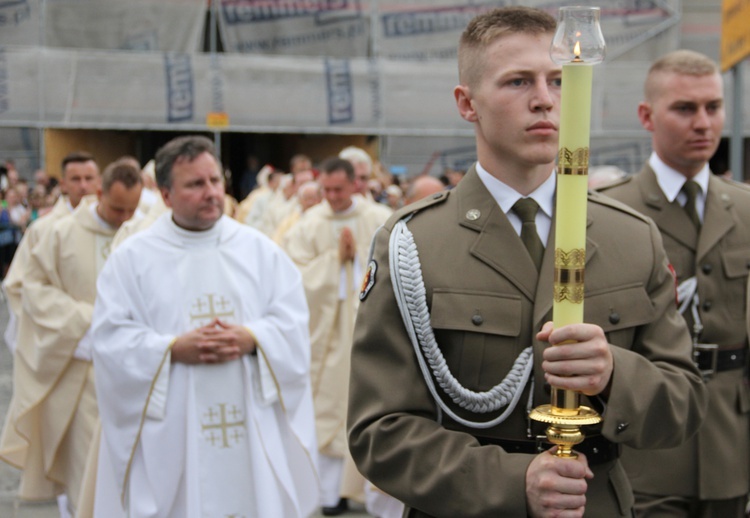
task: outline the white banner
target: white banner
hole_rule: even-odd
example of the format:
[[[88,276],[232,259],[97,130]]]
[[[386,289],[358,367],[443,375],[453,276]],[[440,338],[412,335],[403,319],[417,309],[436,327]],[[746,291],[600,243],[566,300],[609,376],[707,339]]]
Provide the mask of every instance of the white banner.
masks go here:
[[[0,46],[5,45],[38,45],[40,32],[40,5],[43,0],[0,0]]]
[[[8,13],[19,13],[12,32],[39,19],[34,12],[44,8],[47,28],[57,27],[70,45],[81,45],[86,35],[98,37],[99,50],[0,44],[0,126],[94,127],[275,132],[306,132],[392,135],[471,136],[472,126],[459,118],[452,93],[457,80],[455,59],[431,59],[453,53],[459,33],[473,12],[508,2],[475,2],[451,0],[407,0],[383,2],[361,0],[289,1],[220,0],[215,6],[222,11],[222,24],[231,18],[240,26],[259,28],[257,38],[283,34],[286,29],[333,27],[361,23],[369,30],[373,12],[378,20],[373,49],[383,57],[307,56],[228,52],[215,55],[178,50],[194,44],[208,5],[207,0],[134,0],[130,2],[103,0],[0,0],[0,20],[16,19]],[[654,31],[663,30],[674,14],[669,0],[618,0],[604,10],[605,37],[610,45],[608,60],[595,68],[592,115],[592,136],[613,135],[629,138],[642,132],[636,112],[648,63],[657,55],[677,46],[679,31],[668,31],[667,37],[653,38],[616,60],[613,55]],[[174,46],[177,52],[102,50],[136,44],[138,31],[156,36],[139,40],[159,48]],[[403,60],[406,48],[432,52],[427,59]],[[527,2],[555,11],[563,0]],[[337,48],[357,54],[356,45],[339,44]],[[180,33],[180,38],[162,37],[161,30]],[[110,13],[96,24],[85,17]],[[0,29],[0,41],[5,42],[10,24]],[[117,26],[106,23],[112,16],[123,19]],[[220,125],[208,125],[209,117],[222,121]]]
[[[378,2],[379,21],[375,44],[381,56],[409,60],[446,59],[455,60],[456,50],[461,33],[471,19],[478,14],[501,6],[522,5],[544,9],[556,17],[559,7],[572,4],[569,0],[531,0],[527,1],[507,0],[476,2],[462,2],[442,0],[410,0],[395,2]],[[575,3],[602,7],[601,18],[602,30],[607,42],[609,59],[619,56],[651,37],[664,31],[679,21],[679,14],[674,6],[675,0],[621,0],[610,2],[583,0]]]
[[[313,132],[363,134],[418,134],[440,136],[470,135],[473,127],[458,116],[452,91],[458,81],[455,66],[437,62],[297,57],[124,52],[110,51],[86,51],[24,47],[0,47],[0,126],[40,124],[44,125],[74,127],[207,129],[207,116],[218,111],[228,115],[227,131]],[[650,61],[605,63],[595,67],[591,124],[593,136],[638,134],[643,131],[637,117],[637,106],[642,97],[642,86]],[[725,80],[728,97],[731,81]]]
[[[194,52],[200,50],[207,4],[205,0],[0,0],[0,45],[28,45],[56,47],[122,50]],[[44,30],[40,30],[40,23],[44,23]]]
[[[559,7],[570,4],[569,0],[503,0],[487,1],[425,0],[277,0],[219,0],[219,21],[224,48],[230,52],[272,55],[300,55],[342,57],[363,57],[372,56],[411,61],[438,60],[454,60],[458,41],[463,30],[473,17],[494,8],[510,5],[525,5],[542,8],[556,16]],[[603,2],[601,19],[610,58],[623,54],[644,41],[668,29],[679,21],[678,0],[619,0],[615,2]],[[583,4],[598,5],[602,3],[584,0]]]
[[[270,55],[298,55],[345,57],[364,57],[368,56],[370,35],[369,7],[361,0],[219,0],[219,22],[224,48],[229,52]]]
[[[452,91],[457,78],[453,68],[430,63],[379,62],[378,67],[369,59],[352,59],[248,56],[229,54],[214,57],[205,54],[143,53],[0,47],[0,124],[15,121],[38,121],[57,126],[158,127],[178,126],[205,127],[207,115],[220,109],[229,117],[229,130],[297,131],[316,130],[346,133],[370,133],[395,128],[423,131],[462,131],[468,128],[453,108]]]

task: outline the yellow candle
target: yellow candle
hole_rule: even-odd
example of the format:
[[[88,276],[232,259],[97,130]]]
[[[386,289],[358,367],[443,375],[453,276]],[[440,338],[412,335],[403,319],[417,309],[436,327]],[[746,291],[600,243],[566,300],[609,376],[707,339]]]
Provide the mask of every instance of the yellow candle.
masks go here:
[[[560,7],[560,22],[551,47],[551,58],[562,67],[562,81],[557,186],[553,323],[555,328],[583,322],[583,302],[586,234],[587,191],[589,156],[590,114],[593,64],[601,62],[604,56],[605,48],[599,25],[599,8],[575,7]],[[594,410],[580,404],[579,392],[553,387],[551,389],[551,404],[535,408],[528,417],[549,424],[546,433],[547,439],[558,446],[556,456],[564,458],[576,457],[572,448],[585,439],[579,427],[600,422],[601,418]]]
[[[586,237],[586,215],[591,98],[593,67],[582,63],[573,62],[562,66],[561,116],[559,128],[559,153],[557,182],[555,248],[555,287],[553,313],[554,328],[570,324],[583,322],[583,290]]]

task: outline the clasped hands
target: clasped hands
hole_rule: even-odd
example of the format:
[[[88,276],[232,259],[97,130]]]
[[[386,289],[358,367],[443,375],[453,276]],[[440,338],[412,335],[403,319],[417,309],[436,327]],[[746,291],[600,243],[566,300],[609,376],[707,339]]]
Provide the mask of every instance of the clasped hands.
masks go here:
[[[247,329],[241,326],[227,323],[217,318],[208,324],[179,336],[171,347],[171,361],[189,364],[212,364],[228,362],[238,359],[243,355],[251,353],[255,350],[256,345],[253,337]]]
[[[544,350],[542,365],[546,382],[557,388],[577,391],[589,396],[608,394],[614,366],[612,353],[603,331],[599,326],[588,324],[572,324],[553,330],[552,322],[547,322],[537,336],[537,340],[549,342],[552,346]],[[531,517],[583,517],[586,501],[587,480],[594,477],[584,455],[579,453],[577,459],[559,458],[553,455],[555,448],[536,456],[529,465],[526,474],[527,511]]]
[[[352,231],[348,227],[344,227],[341,232],[339,240],[339,259],[341,264],[355,260],[356,254],[356,243],[354,239]]]

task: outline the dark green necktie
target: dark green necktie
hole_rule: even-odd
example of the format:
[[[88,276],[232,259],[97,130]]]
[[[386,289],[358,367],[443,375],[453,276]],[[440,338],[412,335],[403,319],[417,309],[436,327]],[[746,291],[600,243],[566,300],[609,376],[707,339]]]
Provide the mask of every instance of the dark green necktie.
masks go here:
[[[684,208],[690,219],[696,228],[696,229],[700,229],[702,224],[697,211],[696,204],[701,188],[695,181],[687,180],[683,186],[682,190],[687,195],[687,200],[683,208]]]
[[[544,246],[538,234],[536,226],[535,219],[539,206],[532,198],[520,198],[511,209],[519,216],[522,222],[521,232],[520,236],[530,255],[537,269],[540,270],[544,253]]]

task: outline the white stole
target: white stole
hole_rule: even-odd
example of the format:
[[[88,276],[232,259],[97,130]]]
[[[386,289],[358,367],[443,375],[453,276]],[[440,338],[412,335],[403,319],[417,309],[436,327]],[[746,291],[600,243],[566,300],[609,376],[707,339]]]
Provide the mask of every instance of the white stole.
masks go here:
[[[187,448],[194,453],[188,465],[193,464],[200,474],[197,479],[199,487],[188,487],[188,492],[197,491],[200,504],[200,516],[222,517],[229,516],[242,516],[246,518],[258,518],[251,511],[257,507],[254,503],[254,485],[249,468],[252,464],[248,435],[251,420],[247,413],[249,406],[244,394],[251,381],[245,378],[249,373],[242,360],[212,365],[196,365],[191,367],[189,377],[193,394],[189,394],[188,417],[188,441],[196,441]],[[199,262],[189,261],[191,271],[178,271],[185,289],[184,312],[187,322],[186,329],[195,329],[207,324],[217,317],[226,323],[240,324],[243,320],[239,289],[232,281],[218,251],[212,246],[199,252],[191,251]]]

